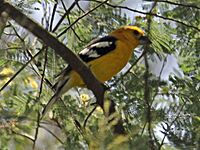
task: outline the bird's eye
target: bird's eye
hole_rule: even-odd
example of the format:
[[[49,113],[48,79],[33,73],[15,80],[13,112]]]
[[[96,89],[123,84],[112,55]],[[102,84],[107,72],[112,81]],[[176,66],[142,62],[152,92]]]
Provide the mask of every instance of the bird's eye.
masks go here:
[[[140,33],[136,30],[133,31],[133,32],[135,36],[139,36]]]

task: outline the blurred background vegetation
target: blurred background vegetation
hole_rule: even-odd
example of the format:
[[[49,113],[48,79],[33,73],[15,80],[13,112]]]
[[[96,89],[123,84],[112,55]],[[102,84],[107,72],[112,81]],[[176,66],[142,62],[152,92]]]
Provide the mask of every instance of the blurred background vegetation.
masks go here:
[[[195,149],[200,148],[200,30],[200,0],[135,0],[110,0],[98,7],[104,0],[73,0],[69,1],[59,0],[31,0],[19,1],[8,0],[11,4],[36,21],[54,35],[76,53],[83,49],[86,44],[96,37],[100,37],[123,25],[136,25],[144,29],[150,38],[152,43],[145,56],[138,60],[144,48],[140,47],[136,49],[129,63],[121,73],[105,84],[110,87],[105,96],[107,98],[115,101],[118,114],[123,120],[123,124],[127,133],[126,135],[113,135],[112,128],[116,121],[107,124],[107,119],[100,108],[95,105],[95,98],[90,90],[78,88],[73,89],[63,96],[62,101],[56,103],[48,114],[43,120],[39,120],[40,112],[53,94],[49,83],[55,83],[56,77],[67,65],[61,58],[56,55],[52,49],[46,47],[43,43],[30,33],[8,18],[6,14],[2,14],[0,20],[0,126],[0,150],[12,150],[35,149],[39,150],[68,149],[73,150],[80,149],[103,150],[122,149],[133,150],[160,149],[164,150]],[[81,18],[84,14],[93,9],[88,14]]]

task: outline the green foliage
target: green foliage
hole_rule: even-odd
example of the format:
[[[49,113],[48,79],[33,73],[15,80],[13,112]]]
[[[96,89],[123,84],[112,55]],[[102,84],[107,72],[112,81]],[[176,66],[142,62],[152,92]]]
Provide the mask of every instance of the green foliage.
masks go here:
[[[55,77],[67,64],[54,53],[52,49],[46,47],[43,43],[33,36],[21,29],[21,27],[11,20],[5,20],[6,24],[0,25],[1,34],[0,57],[0,88],[4,87],[0,92],[0,145],[1,149],[9,149],[11,144],[16,149],[31,149],[36,138],[36,149],[40,149],[42,145],[49,149],[92,149],[90,150],[135,149],[139,150],[148,149],[197,149],[200,145],[200,103],[200,34],[194,27],[199,28],[200,16],[199,9],[191,6],[200,6],[197,0],[184,1],[171,1],[178,4],[174,4],[163,2],[158,2],[153,12],[165,18],[170,18],[178,21],[178,22],[157,17],[150,15],[145,16],[138,14],[133,21],[125,15],[123,10],[119,6],[124,0],[114,1],[108,2],[116,7],[105,4],[91,12],[81,19],[79,18],[86,12],[98,6],[100,1],[91,0],[90,4],[84,10],[77,5],[67,13],[63,21],[53,33],[56,37],[65,30],[69,29],[58,38],[75,52],[79,52],[88,43],[95,38],[106,34],[122,25],[135,24],[145,29],[152,42],[147,52],[147,57],[148,61],[144,63],[144,58],[131,68],[125,75],[118,75],[106,84],[111,87],[106,94],[106,99],[113,100],[116,104],[117,113],[113,114],[109,119],[105,117],[102,110],[98,107],[93,111],[96,106],[96,102],[95,98],[90,91],[82,88],[73,89],[54,105],[52,109],[42,120],[38,120],[41,110],[51,97],[53,93],[50,86],[55,83]],[[11,1],[16,7],[29,14],[34,10],[33,5],[35,2],[39,2],[48,6],[55,3],[54,1]],[[172,55],[176,58],[179,68],[169,67],[175,70],[181,70],[178,74],[183,74],[181,77],[176,75],[175,71],[170,72],[166,80],[162,80],[162,75],[167,69],[170,60],[166,59],[168,55]],[[127,133],[126,135],[115,136],[112,129],[121,116],[122,118],[124,127]],[[161,67],[157,69],[157,76],[146,64],[162,62]],[[61,4],[57,8],[57,14],[62,16],[66,13]],[[28,64],[26,64],[38,51],[40,54]],[[136,61],[138,57],[136,52],[130,62],[132,63]],[[150,10],[153,6],[147,4],[146,9]],[[68,29],[68,27],[78,19],[80,20]],[[20,70],[18,75],[13,79],[10,79]],[[3,86],[10,80],[12,80],[7,86]],[[50,22],[44,14],[43,21],[46,19]],[[155,55],[161,60],[157,62]],[[39,127],[38,134],[36,132]]]

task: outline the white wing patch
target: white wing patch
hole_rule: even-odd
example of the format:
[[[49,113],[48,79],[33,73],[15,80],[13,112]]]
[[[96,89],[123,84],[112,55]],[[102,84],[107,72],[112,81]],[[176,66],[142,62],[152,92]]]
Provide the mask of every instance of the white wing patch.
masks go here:
[[[89,47],[82,50],[79,54],[83,55],[87,54],[86,55],[91,58],[96,58],[102,55],[98,54],[96,50],[94,49],[97,48],[98,49],[108,47],[111,45],[112,45],[113,42],[104,41],[106,42],[101,42],[90,45]]]
[[[91,46],[91,47],[102,48],[109,47],[112,43],[113,42],[109,42],[105,41],[106,42],[102,42],[96,43],[92,45]]]
[[[101,55],[97,54],[97,52],[91,49],[87,48],[83,49],[79,54],[84,55],[86,54],[89,58],[90,57],[95,58],[100,56]]]
[[[87,48],[83,49],[83,50],[79,52],[79,54],[84,55],[88,53],[90,49],[88,48]]]

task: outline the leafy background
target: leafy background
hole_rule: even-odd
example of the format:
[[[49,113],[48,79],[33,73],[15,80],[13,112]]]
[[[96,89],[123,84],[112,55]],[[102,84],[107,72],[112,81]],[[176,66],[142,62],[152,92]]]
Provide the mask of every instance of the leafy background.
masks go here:
[[[136,49],[129,64],[123,72],[105,84],[110,87],[105,96],[108,99],[115,101],[118,115],[122,117],[124,126],[127,134],[117,136],[112,134],[111,130],[116,120],[109,123],[100,108],[95,105],[95,98],[88,89],[74,88],[62,97],[62,101],[57,102],[43,120],[39,120],[41,110],[53,94],[49,82],[53,84],[56,80],[55,76],[67,65],[63,60],[56,55],[52,49],[46,48],[44,44],[30,33],[16,24],[13,20],[9,20],[5,14],[1,15],[0,24],[0,93],[0,146],[2,150],[11,149],[86,149],[161,149],[200,149],[200,115],[199,111],[200,105],[200,24],[200,0],[175,0],[167,1],[163,0],[155,1],[129,1],[123,0],[109,1],[81,18],[80,17],[103,2],[102,0],[78,0],[69,2],[48,0],[43,1],[31,0],[25,1],[11,1],[9,2],[28,16],[40,15],[41,20],[37,17],[34,19],[76,53],[80,51],[88,42],[97,37],[102,36],[121,26],[132,24],[143,28],[152,41],[147,53],[138,61],[139,57],[144,49],[142,46]],[[133,3],[138,4],[137,8],[128,7]]]

